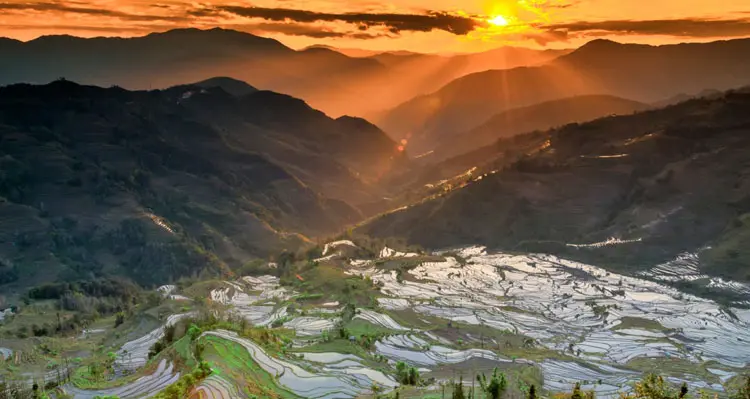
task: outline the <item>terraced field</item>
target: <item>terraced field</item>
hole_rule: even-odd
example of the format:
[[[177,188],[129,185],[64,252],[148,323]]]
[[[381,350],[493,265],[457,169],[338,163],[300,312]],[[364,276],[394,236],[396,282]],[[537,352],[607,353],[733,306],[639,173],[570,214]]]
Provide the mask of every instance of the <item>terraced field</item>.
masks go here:
[[[132,399],[149,397],[163,390],[170,385],[176,382],[180,377],[180,373],[174,370],[174,365],[162,359],[154,373],[140,378],[133,382],[116,388],[96,390],[86,390],[77,388],[71,384],[66,385],[62,388],[64,392],[77,399],[93,399],[96,397],[111,396],[115,396],[121,399]]]
[[[191,398],[196,399],[233,399],[242,397],[234,385],[222,377],[217,375],[212,375],[206,379],[199,385],[196,388]]]
[[[268,354],[259,346],[253,342],[238,336],[233,332],[219,330],[207,332],[206,335],[215,337],[236,343],[245,348],[254,362],[258,364],[265,372],[276,377],[278,383],[300,397],[307,398],[347,398],[354,397],[366,390],[370,389],[374,383],[387,383],[392,387],[396,385],[394,381],[382,374],[365,368],[340,370],[332,368],[325,370],[319,370],[309,371],[294,363],[276,358]],[[375,375],[375,379],[369,378]]]
[[[165,327],[169,326],[184,318],[189,317],[191,313],[170,315],[166,320],[165,324],[153,330],[147,334],[139,338],[124,344],[116,353],[115,370],[120,373],[125,372],[132,372],[145,365],[148,359],[148,354],[150,349],[164,334]]]
[[[694,364],[698,371],[705,362],[716,362],[721,370],[709,388],[722,392],[719,375],[742,369],[750,363],[750,311],[739,309],[727,309],[713,302],[686,294],[651,281],[613,274],[599,268],[544,255],[522,255],[488,254],[481,248],[469,248],[459,251],[463,265],[450,256],[442,262],[423,263],[409,272],[416,281],[397,281],[395,272],[385,272],[372,265],[353,267],[349,273],[367,276],[382,284],[386,298],[380,299],[382,306],[391,310],[412,309],[419,314],[472,325],[481,325],[525,335],[534,339],[540,345],[589,365],[570,368],[560,361],[544,361],[539,364],[545,372],[545,388],[558,389],[575,381],[603,381],[591,387],[602,396],[619,389],[626,389],[627,377],[637,378],[641,374],[635,370],[628,370],[629,363],[636,358],[678,358]],[[617,328],[624,320],[643,320],[658,328],[654,330],[638,328]],[[706,386],[697,375],[683,375],[683,379],[697,387]],[[425,362],[422,357],[415,357],[413,363]]]
[[[370,308],[339,302],[340,293],[323,292],[318,295],[296,290],[314,285],[315,281],[282,286],[279,278],[270,276],[248,277],[216,284],[207,299],[224,306],[234,321],[241,317],[258,334],[273,334],[273,345],[240,328],[236,332],[213,326],[174,348],[181,359],[193,358],[188,352],[200,346],[213,372],[188,391],[191,399],[234,399],[254,397],[290,399],[305,398],[326,399],[353,398],[391,391],[399,386],[397,363],[414,367],[428,384],[422,388],[401,390],[408,398],[440,393],[446,380],[466,375],[466,381],[497,366],[520,386],[537,385],[547,392],[568,391],[577,381],[600,398],[612,398],[630,390],[645,372],[657,371],[673,384],[687,383],[691,389],[704,389],[724,395],[728,383],[750,365],[750,310],[728,307],[678,291],[654,281],[690,274],[689,255],[676,260],[674,265],[657,265],[648,276],[635,277],[619,275],[591,266],[545,255],[491,254],[478,246],[430,256],[384,249],[378,259],[351,259],[341,251],[352,251],[353,243],[344,241],[327,245],[326,256],[319,263],[340,272],[343,279],[366,281],[377,288]],[[155,371],[123,385],[99,390],[84,390],[67,383],[62,389],[74,398],[89,399],[103,395],[136,398],[153,396],[179,379],[185,363],[161,358]],[[171,314],[161,326],[122,345],[113,364],[119,374],[137,372],[147,363],[149,350],[164,334],[164,328],[196,314],[191,312]],[[178,295],[172,286],[158,289],[167,297]]]
[[[279,383],[298,395],[316,397],[351,397],[368,390],[366,383],[359,392],[337,379],[335,371],[340,368],[351,370],[358,367],[375,382],[387,387],[386,380],[375,374],[392,375],[395,362],[401,361],[419,368],[425,376],[448,364],[468,370],[475,361],[491,362],[502,368],[512,364],[526,364],[540,370],[547,391],[568,390],[577,381],[606,399],[631,389],[630,385],[646,372],[641,359],[668,359],[681,362],[679,368],[659,370],[675,383],[687,382],[693,388],[724,392],[724,384],[750,364],[750,311],[722,306],[646,279],[614,274],[599,268],[545,255],[488,254],[481,248],[467,248],[457,251],[458,258],[446,255],[440,262],[420,262],[404,274],[392,268],[379,268],[389,260],[416,258],[420,255],[383,249],[380,259],[352,259],[336,256],[335,247],[352,247],[349,242],[330,245],[324,262],[344,262],[345,273],[372,279],[380,288],[379,309],[357,309],[353,320],[390,333],[376,340],[371,349],[360,352],[338,345],[344,352],[304,353],[304,346],[330,348],[337,346],[322,343],[326,334],[333,334],[348,322],[335,317],[323,318],[284,312],[284,326],[307,340],[294,341],[304,360],[278,360],[243,341],[251,356],[269,373],[280,375]],[[251,322],[260,319],[251,310],[263,303],[265,319],[275,313],[298,294],[283,287],[272,276],[229,282],[232,288],[212,293],[211,297],[232,306]],[[523,340],[523,347],[502,345],[495,335],[518,337]],[[364,366],[372,356],[385,358],[389,362],[379,370]],[[316,363],[325,367],[315,369],[318,374],[306,374],[298,367]],[[241,339],[221,333],[223,339]]]

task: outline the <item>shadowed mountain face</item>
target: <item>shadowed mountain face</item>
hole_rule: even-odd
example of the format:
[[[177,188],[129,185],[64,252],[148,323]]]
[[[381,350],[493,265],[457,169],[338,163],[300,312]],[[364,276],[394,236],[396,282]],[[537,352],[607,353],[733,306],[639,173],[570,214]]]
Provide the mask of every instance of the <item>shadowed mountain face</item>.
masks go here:
[[[333,120],[297,99],[268,91],[254,91],[238,97],[210,84],[181,86],[162,91],[132,92],[117,88],[105,89],[59,81],[44,86],[16,85],[0,88],[0,205],[0,283],[26,283],[123,273],[144,284],[205,271],[221,272],[228,266],[237,266],[248,259],[300,244],[301,235],[328,235],[364,216],[353,206],[359,197],[367,202],[382,195],[377,183],[392,165],[405,165],[405,160],[385,134],[365,121],[352,118]]]
[[[433,199],[381,217],[361,227],[362,232],[381,237],[398,237],[433,248],[478,244],[500,249],[554,253],[615,269],[642,270],[671,259],[683,252],[700,252],[701,266],[706,273],[749,281],[748,265],[750,242],[750,151],[750,91],[744,90],[710,98],[696,99],[667,108],[625,116],[603,118],[590,123],[569,125],[552,131],[518,136],[498,143],[493,161],[479,167],[468,185]],[[612,238],[633,242],[600,247],[576,248],[566,244],[594,244]]]
[[[258,91],[259,90],[243,81],[227,77],[215,77],[191,84],[190,86],[195,86],[203,88],[220,88],[224,91],[235,96],[244,96]]]
[[[612,96],[600,95],[592,95],[567,98],[541,103],[526,107],[513,109],[497,114],[481,125],[469,131],[453,136],[439,138],[433,153],[425,157],[425,161],[433,162],[461,155],[491,144],[499,139],[537,130],[545,130],[571,123],[587,121],[605,116],[629,114],[650,108],[645,104]]]
[[[453,57],[391,55],[399,59],[385,63],[387,56],[353,58],[330,49],[317,47],[296,51],[274,40],[236,31],[220,29],[204,30],[180,29],[136,38],[98,38],[86,39],[67,36],[49,36],[26,42],[5,39],[0,42],[0,84],[27,83],[47,83],[61,77],[82,83],[103,86],[117,85],[129,89],[155,89],[199,81],[214,76],[225,76],[249,82],[256,88],[276,91],[303,98],[314,107],[334,116],[347,115],[365,116],[388,109],[415,96],[435,90],[454,79],[469,73],[494,68],[502,68],[536,64],[547,61],[566,52],[517,49],[498,50],[476,55],[464,55]]]
[[[653,47],[644,45],[623,44],[602,40],[593,41],[571,53],[556,59],[543,66],[483,72],[459,78],[432,94],[415,98],[395,108],[379,120],[379,125],[395,137],[411,135],[410,151],[416,154],[434,149],[434,138],[469,130],[481,124],[494,114],[505,110],[578,95],[607,94],[647,103],[654,102],[685,92],[699,92],[708,87],[725,90],[750,83],[750,38],[703,44],[683,44]]]

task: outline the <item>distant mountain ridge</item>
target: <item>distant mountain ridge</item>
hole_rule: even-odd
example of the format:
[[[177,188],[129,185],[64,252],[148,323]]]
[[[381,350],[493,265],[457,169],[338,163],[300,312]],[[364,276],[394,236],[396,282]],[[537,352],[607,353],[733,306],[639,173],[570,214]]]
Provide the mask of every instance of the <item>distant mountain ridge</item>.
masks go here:
[[[201,80],[215,76],[226,76],[250,82],[253,86],[301,96],[314,103],[323,93],[316,97],[315,93],[324,89],[345,92],[341,81],[355,75],[382,72],[382,66],[373,60],[351,58],[332,51],[296,51],[275,40],[232,30],[220,29],[201,30],[191,29],[179,29],[132,38],[78,38],[70,36],[44,36],[28,42],[19,42],[0,47],[0,84],[25,83],[46,83],[61,77],[76,81],[103,86],[117,85],[130,89],[157,89]]]
[[[442,138],[438,137],[434,152],[427,158],[432,162],[454,157],[491,144],[500,139],[537,130],[545,130],[571,123],[589,121],[601,117],[613,115],[622,115],[645,110],[651,108],[647,104],[607,95],[585,95],[544,102],[526,107],[510,109],[494,116],[481,125],[466,132]]]
[[[366,117],[390,108],[414,96],[434,90],[458,76],[474,71],[473,62],[459,56],[448,59],[419,56],[420,63],[412,65],[385,65],[375,57],[350,57],[325,46],[294,50],[275,40],[237,31],[217,28],[204,30],[190,28],[174,30],[130,38],[104,37],[86,39],[69,36],[45,36],[26,42],[6,39],[0,41],[0,84],[27,83],[45,84],[61,77],[82,83],[103,86],[117,85],[129,89],[158,89],[199,81],[218,75],[245,81],[257,88],[289,94],[301,98],[332,116],[351,115]],[[556,54],[527,50],[525,57],[489,57],[480,68],[524,65],[548,60]]]
[[[682,92],[697,92],[707,87],[725,90],[750,84],[750,38],[716,42],[657,46],[623,44],[602,40],[595,40],[568,54],[555,59],[542,66],[482,72],[469,75],[457,79],[431,94],[417,97],[394,108],[375,122],[395,137],[411,135],[415,154],[432,150],[433,137],[469,130],[493,115],[505,110],[578,95],[605,94],[626,98],[646,103],[655,102]]]

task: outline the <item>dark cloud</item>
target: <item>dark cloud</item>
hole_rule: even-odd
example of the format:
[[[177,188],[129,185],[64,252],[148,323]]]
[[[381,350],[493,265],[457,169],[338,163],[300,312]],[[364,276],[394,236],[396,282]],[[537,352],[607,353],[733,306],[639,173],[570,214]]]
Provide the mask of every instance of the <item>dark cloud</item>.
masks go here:
[[[522,39],[528,40],[532,40],[541,46],[545,46],[552,42],[567,42],[569,38],[568,32],[563,30],[549,30],[549,31],[538,33],[534,33],[526,34],[522,35]]]
[[[750,36],[750,19],[711,19],[689,18],[687,19],[653,20],[616,20],[591,22],[583,21],[569,23],[545,25],[542,27],[548,32],[557,32],[578,33],[590,36],[623,35],[663,35],[679,37],[709,38],[716,37],[735,37]]]
[[[258,23],[256,24],[248,24],[231,27],[256,34],[269,33],[279,33],[292,36],[303,36],[315,38],[336,38],[371,39],[387,36],[384,34],[375,34],[359,32],[341,32],[313,25],[281,23]]]
[[[366,30],[374,26],[386,27],[391,33],[399,33],[403,31],[412,31],[427,32],[435,30],[442,30],[458,35],[464,35],[483,25],[483,23],[471,17],[458,15],[442,12],[429,12],[425,14],[371,13],[326,13],[295,9],[230,6],[221,6],[213,8],[191,10],[192,15],[204,16],[219,12],[225,12],[249,18],[259,18],[271,21],[291,21],[303,23],[324,22],[342,22],[355,25],[361,30]]]
[[[15,30],[42,30],[55,32],[64,31],[98,32],[105,33],[120,34],[125,32],[134,34],[149,33],[153,32],[155,29],[160,30],[173,29],[174,27],[170,25],[127,26],[123,27],[107,26],[68,25],[59,25],[55,24],[51,25],[12,24],[0,24],[0,28]]]
[[[50,12],[59,12],[111,17],[131,21],[187,21],[191,19],[183,16],[141,15],[142,14],[131,14],[113,10],[97,8],[70,6],[59,3],[9,3],[0,3],[0,10],[33,11]]]

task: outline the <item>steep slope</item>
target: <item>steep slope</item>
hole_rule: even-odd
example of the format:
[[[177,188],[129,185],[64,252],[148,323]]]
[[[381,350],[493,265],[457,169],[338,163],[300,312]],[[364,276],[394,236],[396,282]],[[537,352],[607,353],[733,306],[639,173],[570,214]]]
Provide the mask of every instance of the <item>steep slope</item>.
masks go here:
[[[571,123],[588,121],[604,116],[629,114],[650,108],[645,104],[617,97],[602,95],[588,95],[561,99],[509,110],[495,115],[486,122],[470,131],[442,138],[436,137],[439,141],[433,153],[423,160],[433,162],[459,155],[491,144],[499,139],[537,130],[547,130],[551,128]]]
[[[177,86],[166,91],[171,96],[203,123],[219,128],[231,144],[245,150],[262,153],[276,163],[283,166],[315,190],[329,197],[350,203],[355,206],[376,201],[384,195],[381,180],[393,171],[408,168],[406,156],[397,150],[397,144],[391,140],[379,129],[368,122],[357,118],[343,117],[334,120],[300,100],[287,95],[266,91],[258,91],[238,98],[226,95],[223,90],[197,90],[182,86]]]
[[[629,116],[610,117],[579,125],[573,124],[546,133],[520,136],[515,141],[522,157],[512,156],[515,148],[509,143],[506,155],[476,172],[472,181],[464,187],[374,220],[360,228],[363,232],[382,237],[399,237],[433,248],[470,244],[480,244],[508,250],[528,250],[560,254],[615,269],[644,270],[684,252],[695,252],[707,246],[713,248],[701,253],[701,267],[706,273],[750,281],[747,254],[747,215],[750,209],[750,115],[746,111],[750,105],[750,90],[726,93],[717,98],[691,100],[662,110],[648,111]],[[612,237],[626,242],[582,247],[569,246],[604,242]]]
[[[708,87],[724,90],[745,85],[750,81],[750,38],[709,43],[656,46],[624,44],[601,40],[590,42],[572,53],[558,58],[543,66],[476,73],[455,80],[432,94],[415,98],[395,108],[376,123],[396,137],[411,135],[411,152],[418,153],[432,150],[433,137],[469,130],[493,115],[505,110],[578,95],[603,94],[613,95],[647,103],[658,101],[683,92],[698,92]]]
[[[385,145],[390,142],[380,130],[354,129],[350,123],[333,120],[294,98],[260,90],[239,98],[218,89],[183,86],[164,91],[132,92],[117,88],[106,89],[61,81],[42,86],[16,85],[0,88],[0,254],[3,290],[56,279],[72,279],[114,274],[126,275],[145,285],[200,273],[225,273],[228,266],[238,266],[254,256],[261,256],[300,243],[301,235],[329,234],[362,217],[343,201],[324,197],[302,181],[318,173],[317,180],[348,184],[315,168],[320,164],[351,172],[355,161],[338,163],[335,158],[346,150],[349,134],[357,145],[373,145],[368,160],[376,161],[378,138]],[[308,176],[297,177],[294,170],[273,159],[284,155],[240,141],[263,133],[268,140],[295,142],[303,148],[288,146],[289,153],[312,154],[310,164],[296,163],[299,168],[308,168]],[[294,130],[295,125],[305,125],[305,130]]]

